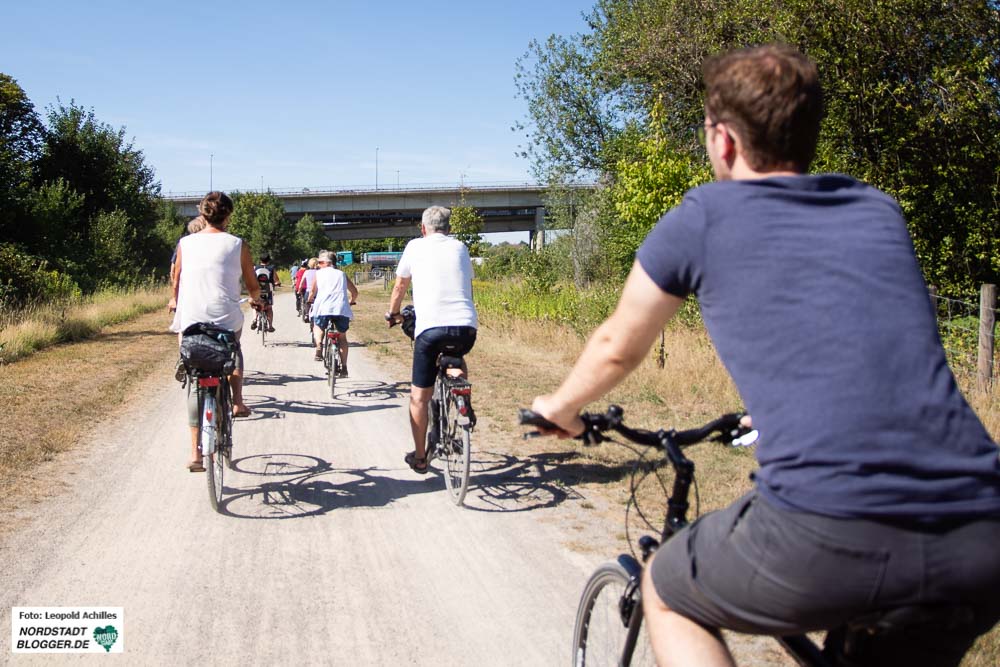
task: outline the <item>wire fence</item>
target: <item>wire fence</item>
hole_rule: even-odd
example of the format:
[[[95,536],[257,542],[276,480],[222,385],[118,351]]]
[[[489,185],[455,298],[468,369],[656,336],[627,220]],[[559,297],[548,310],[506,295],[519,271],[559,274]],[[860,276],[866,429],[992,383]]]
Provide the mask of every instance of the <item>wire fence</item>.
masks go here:
[[[996,352],[995,337],[997,308],[996,297],[996,285],[982,285],[979,302],[936,294],[932,288],[931,299],[937,316],[940,336],[947,355],[949,364],[956,375],[982,390],[990,390],[1000,372]]]

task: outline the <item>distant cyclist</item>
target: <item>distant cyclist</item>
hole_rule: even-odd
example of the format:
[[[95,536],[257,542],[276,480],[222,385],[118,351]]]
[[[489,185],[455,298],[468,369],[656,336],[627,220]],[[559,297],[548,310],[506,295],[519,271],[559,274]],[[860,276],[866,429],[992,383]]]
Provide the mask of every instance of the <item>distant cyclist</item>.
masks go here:
[[[311,304],[310,315],[314,324],[313,335],[315,346],[315,358],[318,362],[323,360],[321,348],[324,328],[332,321],[337,331],[341,333],[338,350],[341,361],[339,377],[347,377],[348,340],[346,335],[353,313],[349,305],[356,301],[358,294],[357,288],[345,273],[334,267],[335,255],[324,250],[319,255],[315,280],[307,302]]]
[[[269,332],[274,332],[273,319],[273,303],[274,297],[273,288],[281,285],[280,280],[275,269],[271,264],[271,259],[269,255],[262,255],[260,259],[260,264],[255,267],[255,272],[261,291],[261,298],[264,304],[264,312],[267,320]],[[256,320],[250,324],[252,330],[256,328]]]
[[[447,345],[451,355],[462,356],[473,348],[477,337],[478,319],[472,296],[472,265],[467,248],[462,242],[448,236],[450,229],[450,209],[439,206],[433,206],[423,211],[421,227],[422,237],[408,242],[396,270],[397,277],[386,316],[389,321],[400,321],[400,310],[403,298],[412,281],[416,319],[409,412],[414,451],[405,456],[406,463],[417,473],[424,474],[428,471],[425,446],[428,423],[428,403],[432,395],[437,371],[437,359]]]
[[[989,630],[1000,616],[1000,464],[996,445],[962,395],[947,364],[930,301],[899,204],[883,192],[842,174],[806,174],[816,149],[824,100],[815,64],[791,46],[768,45],[710,57],[704,64],[704,122],[698,129],[717,180],[688,191],[679,205],[664,215],[640,247],[615,311],[592,335],[575,366],[555,393],[537,398],[532,408],[571,435],[582,432],[579,411],[611,390],[645,359],[653,342],[690,293],[697,296],[707,331],[761,434],[754,490],[727,508],[699,518],[660,548],[646,568],[641,598],[653,649],[659,665],[733,666],[719,628],[778,637],[838,627],[855,618],[905,606],[948,607],[967,621],[871,636],[863,665],[957,665],[978,635]]]

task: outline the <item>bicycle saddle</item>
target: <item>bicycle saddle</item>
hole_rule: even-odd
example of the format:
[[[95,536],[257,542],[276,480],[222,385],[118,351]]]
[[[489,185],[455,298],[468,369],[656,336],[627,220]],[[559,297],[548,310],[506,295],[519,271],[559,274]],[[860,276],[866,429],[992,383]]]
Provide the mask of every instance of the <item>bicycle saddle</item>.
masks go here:
[[[444,369],[457,368],[461,368],[464,360],[460,357],[441,355],[438,360],[438,366]]]

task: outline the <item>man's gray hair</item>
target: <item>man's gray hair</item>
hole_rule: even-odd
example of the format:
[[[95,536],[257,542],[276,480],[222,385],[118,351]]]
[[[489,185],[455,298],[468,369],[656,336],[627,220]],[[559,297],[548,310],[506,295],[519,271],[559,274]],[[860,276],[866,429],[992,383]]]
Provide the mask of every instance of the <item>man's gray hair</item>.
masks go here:
[[[432,206],[424,210],[422,217],[422,225],[426,227],[428,231],[446,233],[450,232],[450,220],[451,210],[442,206]]]
[[[205,228],[207,224],[203,218],[199,217],[193,219],[189,222],[187,226],[187,230],[189,234],[193,234],[197,233],[201,231]]]
[[[329,251],[323,250],[318,255],[318,261],[327,263],[334,264],[334,254]]]

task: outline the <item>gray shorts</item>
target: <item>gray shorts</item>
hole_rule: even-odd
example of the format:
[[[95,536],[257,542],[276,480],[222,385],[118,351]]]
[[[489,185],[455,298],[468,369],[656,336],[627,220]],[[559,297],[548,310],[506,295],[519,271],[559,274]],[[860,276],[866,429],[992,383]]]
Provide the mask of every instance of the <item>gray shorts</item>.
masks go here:
[[[670,608],[707,627],[761,635],[788,635],[833,628],[864,614],[897,606],[959,602],[974,608],[975,622],[957,631],[923,632],[917,637],[906,637],[905,646],[893,648],[891,661],[879,660],[879,664],[957,665],[975,637],[989,630],[1000,617],[1000,517],[919,526],[860,519],[840,519],[785,510],[775,506],[753,491],[725,509],[705,515],[674,536],[657,551],[650,567],[657,594]]]

